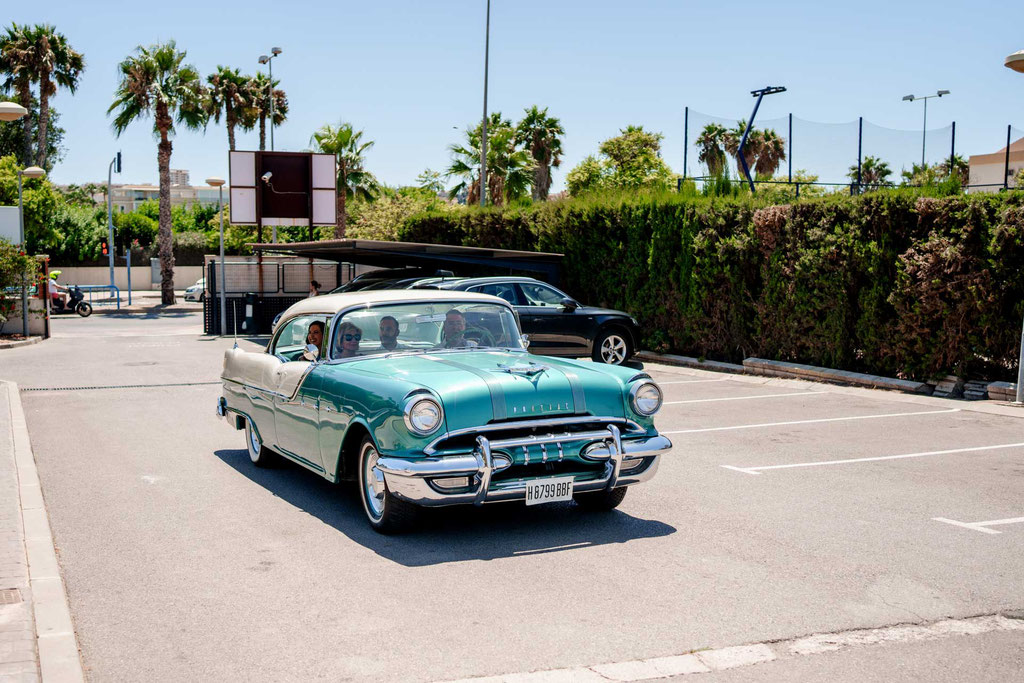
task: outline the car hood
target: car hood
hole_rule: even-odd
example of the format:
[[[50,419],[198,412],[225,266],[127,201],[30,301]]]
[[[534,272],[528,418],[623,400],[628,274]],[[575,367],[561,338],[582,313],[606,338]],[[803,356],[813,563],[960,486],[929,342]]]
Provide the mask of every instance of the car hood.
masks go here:
[[[590,315],[615,316],[627,318],[633,318],[627,313],[622,311],[597,307],[587,306],[581,306],[576,309],[575,313]]]
[[[352,371],[379,375],[415,384],[437,395],[444,404],[448,430],[502,420],[581,415],[625,417],[624,385],[637,371],[625,368],[504,351],[458,351],[373,358],[345,363]]]

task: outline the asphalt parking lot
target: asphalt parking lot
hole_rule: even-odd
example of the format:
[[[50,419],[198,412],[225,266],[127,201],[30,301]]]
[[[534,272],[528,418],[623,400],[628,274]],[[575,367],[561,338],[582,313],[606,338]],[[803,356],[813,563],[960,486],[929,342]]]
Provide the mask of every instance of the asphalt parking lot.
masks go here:
[[[664,389],[666,402],[656,424],[676,444],[652,482],[632,489],[617,512],[590,515],[567,503],[529,508],[516,504],[431,511],[415,535],[382,538],[367,527],[353,489],[330,484],[297,467],[260,471],[249,464],[241,435],[213,416],[221,354],[232,341],[200,337],[197,314],[173,317],[109,316],[55,321],[55,339],[0,355],[1,376],[18,381],[84,660],[90,680],[375,680],[431,681],[597,665],[857,629],[987,615],[1024,607],[1024,410],[787,380],[757,378],[646,364]],[[1023,630],[974,642],[964,636],[950,641],[987,667],[976,680],[997,680],[1021,668]],[[928,647],[895,646],[880,657],[899,660],[905,675],[958,678]],[[767,677],[818,680],[857,653],[759,665]],[[753,669],[712,676],[757,677]]]

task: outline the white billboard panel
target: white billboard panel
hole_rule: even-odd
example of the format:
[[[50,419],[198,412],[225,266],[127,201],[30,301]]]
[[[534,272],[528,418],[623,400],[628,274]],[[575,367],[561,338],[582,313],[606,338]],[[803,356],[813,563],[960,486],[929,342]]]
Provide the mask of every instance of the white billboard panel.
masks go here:
[[[254,152],[243,152],[233,151],[229,153],[229,184],[232,188],[233,186],[254,187],[256,184],[255,172],[256,164],[256,156]]]
[[[0,237],[8,240],[14,244],[20,243],[19,209],[15,206],[13,207],[3,206],[0,209]]]
[[[336,210],[337,206],[336,193],[333,186],[329,189],[313,189],[312,201],[313,225],[335,225],[337,222],[337,215]]]
[[[254,187],[236,187],[232,186],[230,189],[230,211],[229,221],[233,224],[237,225],[256,224],[257,220],[256,201],[256,191]]]
[[[336,167],[336,160],[334,154],[312,154],[312,189],[329,189],[333,191],[336,187],[337,172]]]

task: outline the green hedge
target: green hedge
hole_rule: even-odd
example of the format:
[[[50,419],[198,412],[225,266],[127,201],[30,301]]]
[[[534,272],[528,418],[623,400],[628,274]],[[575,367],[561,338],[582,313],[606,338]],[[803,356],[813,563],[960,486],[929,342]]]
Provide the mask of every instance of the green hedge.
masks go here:
[[[399,233],[402,240],[561,252],[565,254],[563,288],[585,302],[629,311],[642,322],[646,348],[733,361],[752,356],[927,380],[944,374],[1014,380],[1024,304],[1024,192],[933,198],[911,191],[884,191],[856,197],[834,196],[786,205],[765,205],[749,198],[709,198],[662,195],[573,199],[522,207],[421,214],[406,220]]]

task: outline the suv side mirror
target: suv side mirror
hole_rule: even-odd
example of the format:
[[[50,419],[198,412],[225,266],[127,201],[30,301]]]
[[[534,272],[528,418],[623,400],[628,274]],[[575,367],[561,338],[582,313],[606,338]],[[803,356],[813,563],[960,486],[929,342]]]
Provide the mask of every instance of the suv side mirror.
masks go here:
[[[579,304],[574,300],[570,298],[563,298],[560,303],[563,308],[565,312],[572,312],[578,308]]]
[[[314,362],[319,359],[320,351],[319,347],[313,344],[307,344],[304,350],[302,355],[303,359],[312,362]]]

